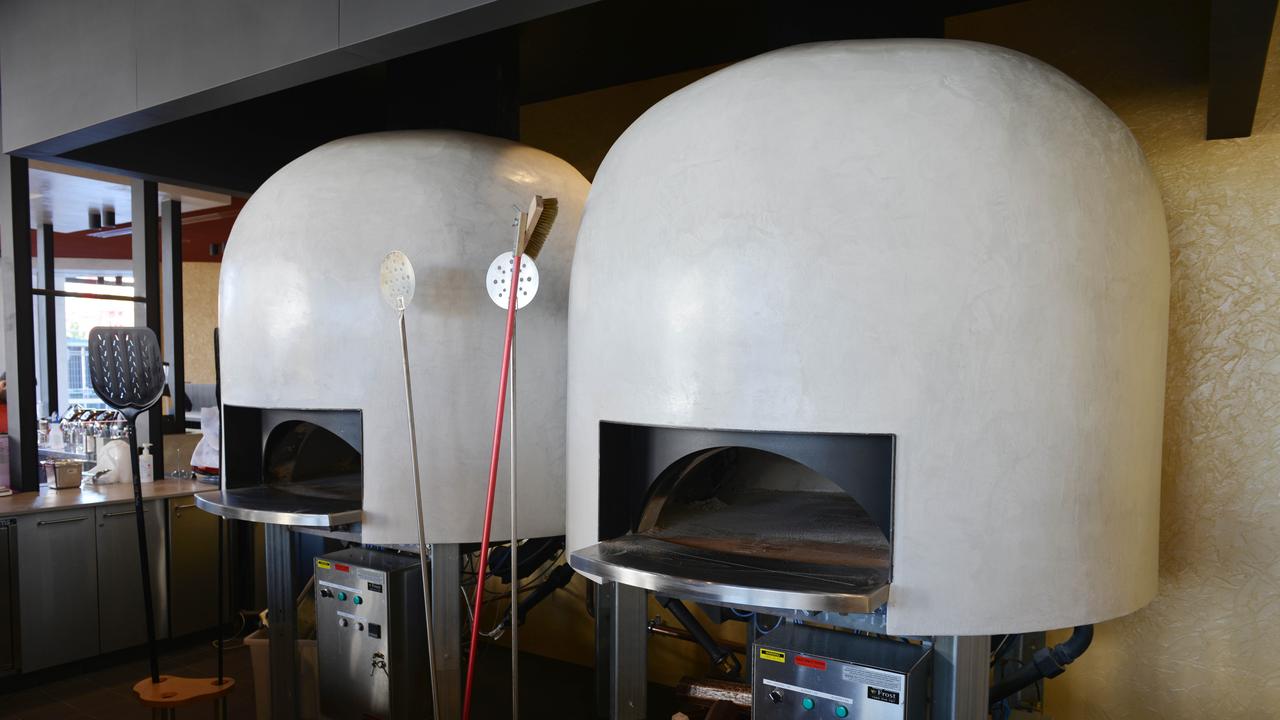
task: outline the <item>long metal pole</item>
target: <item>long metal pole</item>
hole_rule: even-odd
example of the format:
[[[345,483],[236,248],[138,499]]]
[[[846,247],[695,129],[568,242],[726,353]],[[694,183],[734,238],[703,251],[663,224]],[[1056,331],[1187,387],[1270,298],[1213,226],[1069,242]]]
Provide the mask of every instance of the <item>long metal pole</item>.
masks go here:
[[[510,419],[509,434],[510,456],[510,497],[511,507],[510,528],[511,598],[510,602],[511,628],[512,720],[518,720],[519,712],[519,597],[518,550],[519,538],[517,530],[517,465],[518,461],[516,441],[516,362],[517,358],[516,341],[516,332],[513,328],[509,372],[508,398]]]
[[[423,598],[430,682],[432,696],[433,718],[441,718],[437,684],[432,609],[428,571],[428,547],[425,541],[425,534],[416,428],[409,361],[406,325],[404,309],[402,307],[399,314],[399,327],[402,350],[402,360],[411,444],[411,458],[414,480],[414,493],[417,516],[418,547]]]
[[[144,513],[145,509],[143,497],[137,447],[137,430],[136,421],[139,411],[126,408],[124,415],[128,424],[130,443],[132,479],[139,551],[139,560],[148,646],[148,655],[150,675],[153,684],[158,684],[160,679],[153,597],[149,558],[149,550]]]

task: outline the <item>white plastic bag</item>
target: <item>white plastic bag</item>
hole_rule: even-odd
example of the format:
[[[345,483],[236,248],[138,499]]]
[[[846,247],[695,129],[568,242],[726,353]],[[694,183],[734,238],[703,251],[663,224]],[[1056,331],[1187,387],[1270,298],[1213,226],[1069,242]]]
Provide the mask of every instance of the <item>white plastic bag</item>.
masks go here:
[[[97,454],[97,464],[89,471],[89,475],[95,478],[93,484],[132,483],[132,469],[129,443],[121,439],[113,439],[100,448]]]
[[[217,406],[200,408],[202,437],[193,452],[191,460],[191,467],[198,469],[211,469],[217,471],[220,467],[220,420]]]

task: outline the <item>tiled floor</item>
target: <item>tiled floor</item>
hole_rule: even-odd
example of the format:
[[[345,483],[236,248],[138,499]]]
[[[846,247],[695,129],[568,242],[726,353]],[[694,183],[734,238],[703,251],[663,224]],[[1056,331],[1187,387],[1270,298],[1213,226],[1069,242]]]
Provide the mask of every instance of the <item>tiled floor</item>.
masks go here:
[[[130,688],[149,673],[144,654],[135,654],[105,665],[97,660],[91,668],[72,666],[45,671],[15,683],[0,684],[0,718],[7,720],[148,720],[150,712],[138,704]],[[594,672],[588,668],[531,655],[521,654],[521,720],[594,718]],[[510,685],[509,654],[504,648],[486,645],[477,660],[478,673],[474,717],[480,720],[510,718]],[[233,720],[255,720],[254,684],[248,647],[229,648],[225,657],[225,673],[237,681],[229,699],[227,716]],[[192,677],[213,677],[216,673],[216,659],[211,643],[201,641],[162,653],[161,672]],[[675,708],[671,689],[651,685],[649,696],[650,717],[670,717]],[[211,718],[211,706],[204,704],[178,710],[178,718]]]
[[[125,658],[113,665],[87,670],[74,666],[39,674],[34,679],[37,683],[0,692],[0,718],[20,720],[93,720],[148,720],[151,712],[139,704],[131,690],[134,683],[148,675],[148,662],[144,659]],[[228,648],[225,657],[225,673],[236,679],[236,686],[229,697],[228,715],[232,718],[251,720],[255,717],[253,681],[248,647]],[[161,672],[190,677],[212,677],[216,675],[215,651],[210,643],[202,642],[165,652],[161,657]],[[212,714],[211,705],[200,705],[178,712],[179,718],[209,718]]]

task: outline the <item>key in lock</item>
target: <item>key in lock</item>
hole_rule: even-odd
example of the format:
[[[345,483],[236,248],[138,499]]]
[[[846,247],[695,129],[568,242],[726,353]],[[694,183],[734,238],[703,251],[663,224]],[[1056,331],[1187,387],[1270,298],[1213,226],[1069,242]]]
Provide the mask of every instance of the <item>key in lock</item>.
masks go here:
[[[385,655],[379,651],[372,654],[371,663],[371,668],[370,677],[374,676],[378,670],[380,670],[389,677]]]

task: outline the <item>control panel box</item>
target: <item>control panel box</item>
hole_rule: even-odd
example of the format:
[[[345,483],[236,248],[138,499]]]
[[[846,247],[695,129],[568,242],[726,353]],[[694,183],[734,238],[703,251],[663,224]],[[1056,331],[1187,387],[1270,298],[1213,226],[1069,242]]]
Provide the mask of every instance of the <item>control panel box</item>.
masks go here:
[[[430,710],[426,639],[420,568],[416,558],[361,548],[351,548],[315,558],[315,583],[317,648],[320,688],[320,716],[332,720],[395,720],[421,717]]]
[[[910,643],[801,625],[784,625],[756,642],[752,650],[753,676],[753,717],[757,720],[789,719],[848,718],[859,720],[922,720],[927,717],[927,689],[932,657],[930,648]]]

